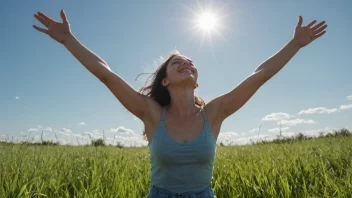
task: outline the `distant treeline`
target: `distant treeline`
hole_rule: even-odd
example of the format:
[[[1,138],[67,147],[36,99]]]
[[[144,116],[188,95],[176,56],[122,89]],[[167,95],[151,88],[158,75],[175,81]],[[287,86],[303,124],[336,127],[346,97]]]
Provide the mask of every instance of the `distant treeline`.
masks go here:
[[[343,128],[339,130],[335,130],[331,133],[324,134],[324,132],[320,132],[318,137],[304,135],[303,133],[298,133],[297,135],[288,137],[280,135],[278,135],[276,139],[270,140],[265,140],[251,141],[252,146],[253,145],[262,144],[270,144],[274,143],[275,144],[292,143],[300,141],[315,139],[321,138],[338,137],[345,137],[352,136],[352,132],[345,128]],[[222,143],[220,143],[220,146],[226,146]]]
[[[278,144],[287,143],[294,143],[294,142],[307,140],[320,138],[337,137],[345,137],[352,136],[352,132],[345,128],[343,128],[339,130],[335,130],[331,133],[323,134],[325,133],[321,132],[320,133],[318,137],[307,136],[302,133],[298,133],[297,135],[289,137],[285,137],[280,135],[278,135],[276,139],[272,140],[261,140],[257,142],[256,142],[252,144],[265,144],[274,143]]]
[[[352,136],[352,132],[345,128],[343,128],[339,130],[335,130],[331,133],[324,134],[323,132],[320,132],[319,136],[316,137],[304,135],[303,133],[300,133],[294,136],[289,137],[283,136],[281,134],[276,137],[278,138],[271,140],[265,140],[251,141],[252,146],[253,145],[260,144],[270,144],[275,143],[273,144],[293,143],[299,141],[309,140],[314,139],[322,138],[337,137],[345,137]],[[29,139],[16,143],[14,141],[8,140],[0,140],[0,144],[17,144],[32,145],[36,145],[55,146],[60,145],[60,141],[47,140],[43,140],[42,135],[43,137],[43,133],[42,132],[41,141],[35,143],[33,139],[30,141]],[[96,139],[91,138],[91,144],[83,145],[86,146],[96,146],[94,147],[103,146],[116,146],[119,148],[123,148],[124,146],[118,142],[117,145],[106,144],[105,140],[104,138],[100,138]],[[219,146],[226,146],[222,143],[220,143]]]

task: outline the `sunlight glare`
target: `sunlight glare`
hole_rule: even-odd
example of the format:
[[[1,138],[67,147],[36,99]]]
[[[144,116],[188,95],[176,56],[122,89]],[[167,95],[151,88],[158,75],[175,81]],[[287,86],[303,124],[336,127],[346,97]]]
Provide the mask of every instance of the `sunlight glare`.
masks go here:
[[[217,22],[216,17],[213,13],[209,12],[205,12],[201,14],[198,20],[198,23],[199,27],[205,31],[210,31],[214,29],[215,29],[216,25]]]
[[[226,10],[229,7],[227,3],[224,4],[218,3],[217,6],[210,4],[205,5],[200,3],[199,0],[196,0],[198,7],[192,6],[188,6],[183,3],[184,9],[189,11],[191,15],[185,15],[187,18],[180,19],[182,20],[190,22],[190,27],[184,30],[186,31],[190,31],[194,33],[192,37],[189,38],[187,42],[191,40],[200,40],[200,46],[202,46],[204,41],[211,45],[211,49],[213,45],[213,39],[216,35],[225,41],[228,42],[224,35],[222,34],[224,30],[229,30],[230,28],[226,26],[226,20],[231,16],[231,12]]]

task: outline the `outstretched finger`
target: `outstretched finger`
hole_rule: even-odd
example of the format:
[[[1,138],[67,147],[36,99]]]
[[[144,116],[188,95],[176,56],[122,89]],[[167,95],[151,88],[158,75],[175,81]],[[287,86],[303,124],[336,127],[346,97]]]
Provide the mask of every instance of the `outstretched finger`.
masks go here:
[[[34,14],[34,17],[45,26],[48,27],[48,23],[49,25],[48,21],[47,21],[38,15],[36,14]]]
[[[324,30],[327,26],[328,25],[325,25],[323,26],[318,29],[314,31],[313,30],[313,34],[317,34]]]
[[[325,23],[325,21],[323,21],[311,28],[312,30],[313,31],[314,31]]]
[[[315,20],[314,20],[308,24],[307,27],[309,27],[309,28],[317,21]]]
[[[325,31],[322,32],[314,36],[314,39],[316,39],[325,34],[327,32]]]
[[[64,23],[68,23],[64,10],[62,9],[60,13],[62,19]]]
[[[46,20],[46,21],[51,22],[55,22],[55,21],[46,15],[40,12],[37,12],[39,16],[40,16]]]
[[[38,27],[34,25],[32,26],[37,30],[46,34],[48,34],[48,30]]]

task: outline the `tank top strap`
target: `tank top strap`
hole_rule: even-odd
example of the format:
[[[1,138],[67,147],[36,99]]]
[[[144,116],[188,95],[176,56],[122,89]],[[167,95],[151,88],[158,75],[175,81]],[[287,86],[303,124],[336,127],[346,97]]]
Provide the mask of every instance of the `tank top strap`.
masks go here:
[[[206,114],[204,108],[202,107],[201,111],[203,115],[203,117],[206,122],[208,122]]]
[[[165,106],[164,108],[163,106],[161,120],[159,121],[164,121],[165,116],[166,112]]]

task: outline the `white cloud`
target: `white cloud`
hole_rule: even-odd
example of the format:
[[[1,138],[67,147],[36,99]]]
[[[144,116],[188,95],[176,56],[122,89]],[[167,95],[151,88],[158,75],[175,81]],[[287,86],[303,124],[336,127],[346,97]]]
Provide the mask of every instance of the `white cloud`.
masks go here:
[[[81,122],[79,123],[78,124],[83,126],[87,124],[85,122]]]
[[[283,132],[280,134],[284,137],[290,137],[295,136],[296,133],[294,132]]]
[[[322,132],[325,136],[328,133],[332,133],[334,129],[327,127],[325,127],[325,128],[309,130],[297,131],[283,132],[282,135],[288,137],[286,136],[290,137],[298,135],[300,133],[304,134],[305,136],[314,137],[318,137]]]
[[[348,101],[349,100],[352,100],[352,95],[346,97]]]
[[[315,121],[311,120],[297,119],[293,119],[295,120],[282,120],[277,123],[278,125],[282,124],[281,125],[293,126],[299,124],[312,124],[316,123]]]
[[[119,144],[125,146],[146,146],[148,145],[148,141],[144,140],[143,136],[140,134],[135,133],[135,132],[130,129],[128,129],[123,126],[116,128],[111,128],[109,132],[110,132],[114,133],[113,140],[112,138],[111,143],[114,145]]]
[[[20,98],[17,96],[14,98],[17,100]]]
[[[45,131],[51,131],[49,132],[53,131],[51,127],[48,127],[41,129]]]
[[[99,134],[101,130],[97,129],[93,130],[92,132],[97,134],[98,132]]]
[[[35,142],[40,142],[41,140],[41,136],[39,135],[35,135],[33,139],[31,140]]]
[[[28,129],[28,132],[37,132],[39,130],[36,128],[32,128]]]
[[[72,134],[72,136],[77,137],[84,137],[80,134]]]
[[[112,128],[109,130],[115,133],[133,133],[133,131],[124,127],[125,126],[123,126],[116,128],[117,129]]]
[[[146,146],[148,145],[148,141],[144,140],[143,136],[140,134],[135,133],[135,132],[130,129],[128,129],[123,126],[115,128],[112,128],[109,130],[104,131],[104,135],[103,136],[103,131],[97,129],[92,132],[84,132],[84,137],[88,138],[87,139],[87,144],[90,144],[92,139],[93,140],[102,138],[104,139],[106,144],[116,145],[118,144],[127,147],[135,146],[134,147]],[[79,142],[85,142],[79,139],[79,135],[74,135]]]
[[[280,112],[278,113],[274,113],[267,115],[266,116],[262,118],[262,120],[267,121],[275,121],[279,120],[288,119],[293,117],[295,116],[292,116],[286,113]]]
[[[310,108],[305,110],[301,110],[298,114],[301,114],[299,115],[304,114],[327,114],[337,112],[337,108],[327,109],[329,108],[323,107],[319,107],[315,108]]]
[[[87,137],[94,138],[95,138],[95,135],[93,133],[89,132],[85,132],[83,133],[89,136]]]
[[[72,133],[72,130],[66,128],[62,128],[61,131],[65,133]]]
[[[301,132],[304,134],[308,136],[319,136],[320,133],[323,133],[325,135],[328,133],[334,132],[332,131],[335,130],[328,127],[324,127],[326,128],[320,129],[308,130]]]
[[[219,132],[218,139],[221,138],[232,138],[240,136],[237,134],[239,133],[233,132],[221,132],[220,134]]]
[[[62,131],[57,132],[61,135],[68,136],[66,137],[73,135],[71,133],[67,133]]]
[[[245,137],[235,139],[236,136],[229,138],[224,138],[229,135],[227,135],[221,136],[222,132],[221,134],[220,132],[217,141],[218,146],[221,143],[227,146],[238,145],[242,145],[251,144],[252,142],[256,142],[264,140],[271,140],[277,138],[275,137],[270,137],[266,135],[264,135]]]
[[[249,133],[257,133],[259,129],[260,128],[254,128],[250,130]]]
[[[276,133],[280,132],[280,128],[278,127],[270,129],[267,131],[271,133]],[[281,129],[282,133],[284,131],[286,131],[290,128],[288,127],[282,127]]]
[[[43,128],[42,126],[38,126],[37,128],[32,128],[28,129],[28,132],[37,132],[41,131],[39,132],[44,131],[50,131],[51,133],[52,129],[51,127],[47,127]]]
[[[341,110],[345,110],[350,109],[352,108],[352,104],[348,104],[350,105],[342,105],[338,108]]]
[[[57,130],[50,127],[44,127],[44,128],[40,125],[41,129],[32,128],[27,132],[21,132],[22,137],[18,137],[17,142],[27,141],[32,142],[41,142],[42,140],[49,141],[58,142],[63,145],[66,144],[74,145],[78,145],[91,144],[90,139],[79,134],[74,134],[70,129],[64,128]],[[78,138],[79,140],[76,139]]]
[[[220,132],[217,138],[217,143],[219,144],[221,143],[225,145],[231,145],[232,142],[236,141],[236,140],[238,137],[239,136],[238,133],[234,132]]]

